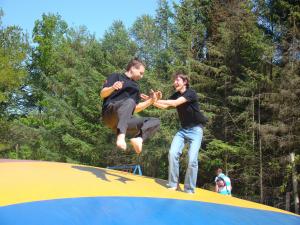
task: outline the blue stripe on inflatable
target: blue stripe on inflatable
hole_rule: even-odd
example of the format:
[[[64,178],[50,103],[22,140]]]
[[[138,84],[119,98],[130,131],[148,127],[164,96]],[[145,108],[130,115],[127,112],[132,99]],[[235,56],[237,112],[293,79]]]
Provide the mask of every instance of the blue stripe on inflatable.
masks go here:
[[[150,225],[165,225],[169,224],[176,225],[238,225],[300,225],[300,217],[292,215],[268,211],[230,206],[211,203],[184,200],[155,198],[125,197],[83,197],[81,198],[75,198],[51,200],[25,203],[0,207],[0,224],[3,225],[133,225],[137,224]]]

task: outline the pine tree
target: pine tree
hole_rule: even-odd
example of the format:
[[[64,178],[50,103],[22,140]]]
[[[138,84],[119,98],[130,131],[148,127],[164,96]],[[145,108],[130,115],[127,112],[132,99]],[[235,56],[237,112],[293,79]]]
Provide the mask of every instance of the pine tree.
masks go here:
[[[294,191],[294,210],[299,213],[299,200],[297,187],[297,171],[290,169],[294,167],[289,160],[282,160],[287,158],[292,154],[299,155],[298,142],[299,144],[299,121],[296,119],[299,118],[299,60],[297,56],[299,39],[300,9],[299,5],[294,1],[282,1],[257,1],[262,23],[261,24],[267,35],[271,36],[274,41],[274,45],[277,54],[273,56],[269,62],[273,67],[269,68],[273,85],[269,94],[264,96],[263,103],[269,110],[270,118],[264,122],[261,131],[261,135],[269,153],[275,158],[270,163],[268,170],[268,174],[273,174],[268,184],[274,189],[279,190],[278,197],[281,195],[285,196],[286,192]],[[272,186],[271,180],[281,180]]]

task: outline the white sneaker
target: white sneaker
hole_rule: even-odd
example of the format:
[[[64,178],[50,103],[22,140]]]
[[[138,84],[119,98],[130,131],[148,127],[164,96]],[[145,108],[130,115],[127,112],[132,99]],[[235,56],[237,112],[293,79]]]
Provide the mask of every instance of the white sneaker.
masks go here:
[[[168,190],[177,191],[177,187],[169,187]]]
[[[196,194],[192,191],[184,191],[185,193],[193,195],[194,194]]]

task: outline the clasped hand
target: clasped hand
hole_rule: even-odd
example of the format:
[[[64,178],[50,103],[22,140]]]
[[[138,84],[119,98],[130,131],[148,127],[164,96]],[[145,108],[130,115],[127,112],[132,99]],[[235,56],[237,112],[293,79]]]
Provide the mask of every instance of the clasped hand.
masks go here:
[[[149,95],[143,94],[143,93],[139,96],[144,100],[152,99],[152,103],[154,103],[158,100],[162,98],[162,92],[160,91],[153,91],[151,88]]]

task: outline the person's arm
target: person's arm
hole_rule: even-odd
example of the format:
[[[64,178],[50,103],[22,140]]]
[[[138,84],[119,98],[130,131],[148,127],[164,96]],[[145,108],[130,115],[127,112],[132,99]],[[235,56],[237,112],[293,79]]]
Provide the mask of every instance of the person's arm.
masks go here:
[[[219,188],[216,182],[215,188],[215,192],[219,192]]]
[[[135,113],[137,113],[145,109],[153,104],[155,100],[154,98],[148,98],[150,99],[145,100],[147,101],[141,102],[140,103],[136,105],[134,112]]]
[[[141,111],[150,106],[150,105],[154,105],[162,96],[162,93],[159,91],[154,92],[151,88],[150,96],[147,95],[142,93],[140,96],[144,101],[144,102],[139,103],[136,107],[134,112],[136,113]]]
[[[100,93],[100,97],[103,99],[109,96],[116,90],[122,89],[123,85],[123,82],[119,81],[115,82],[112,86],[108,87],[104,87],[101,91]]]
[[[160,109],[165,109],[169,108],[169,105],[168,105],[161,103],[156,102],[152,104],[154,105],[154,106]]]
[[[140,103],[136,106],[136,107],[134,112],[136,113],[141,111],[150,106],[150,105],[154,105],[160,98],[161,100],[162,94],[160,91],[156,91],[156,92],[151,89],[150,94],[150,96],[143,94],[140,95],[140,97],[145,101]]]
[[[232,191],[232,183],[231,183],[231,180],[230,180],[230,186],[229,187],[231,192]],[[230,179],[230,178],[229,178]]]
[[[163,109],[165,108],[172,107],[176,107],[188,101],[187,100],[185,97],[180,97],[175,100],[170,100],[172,99],[166,100],[159,100],[154,103],[154,106],[157,106],[158,108],[162,107]]]

